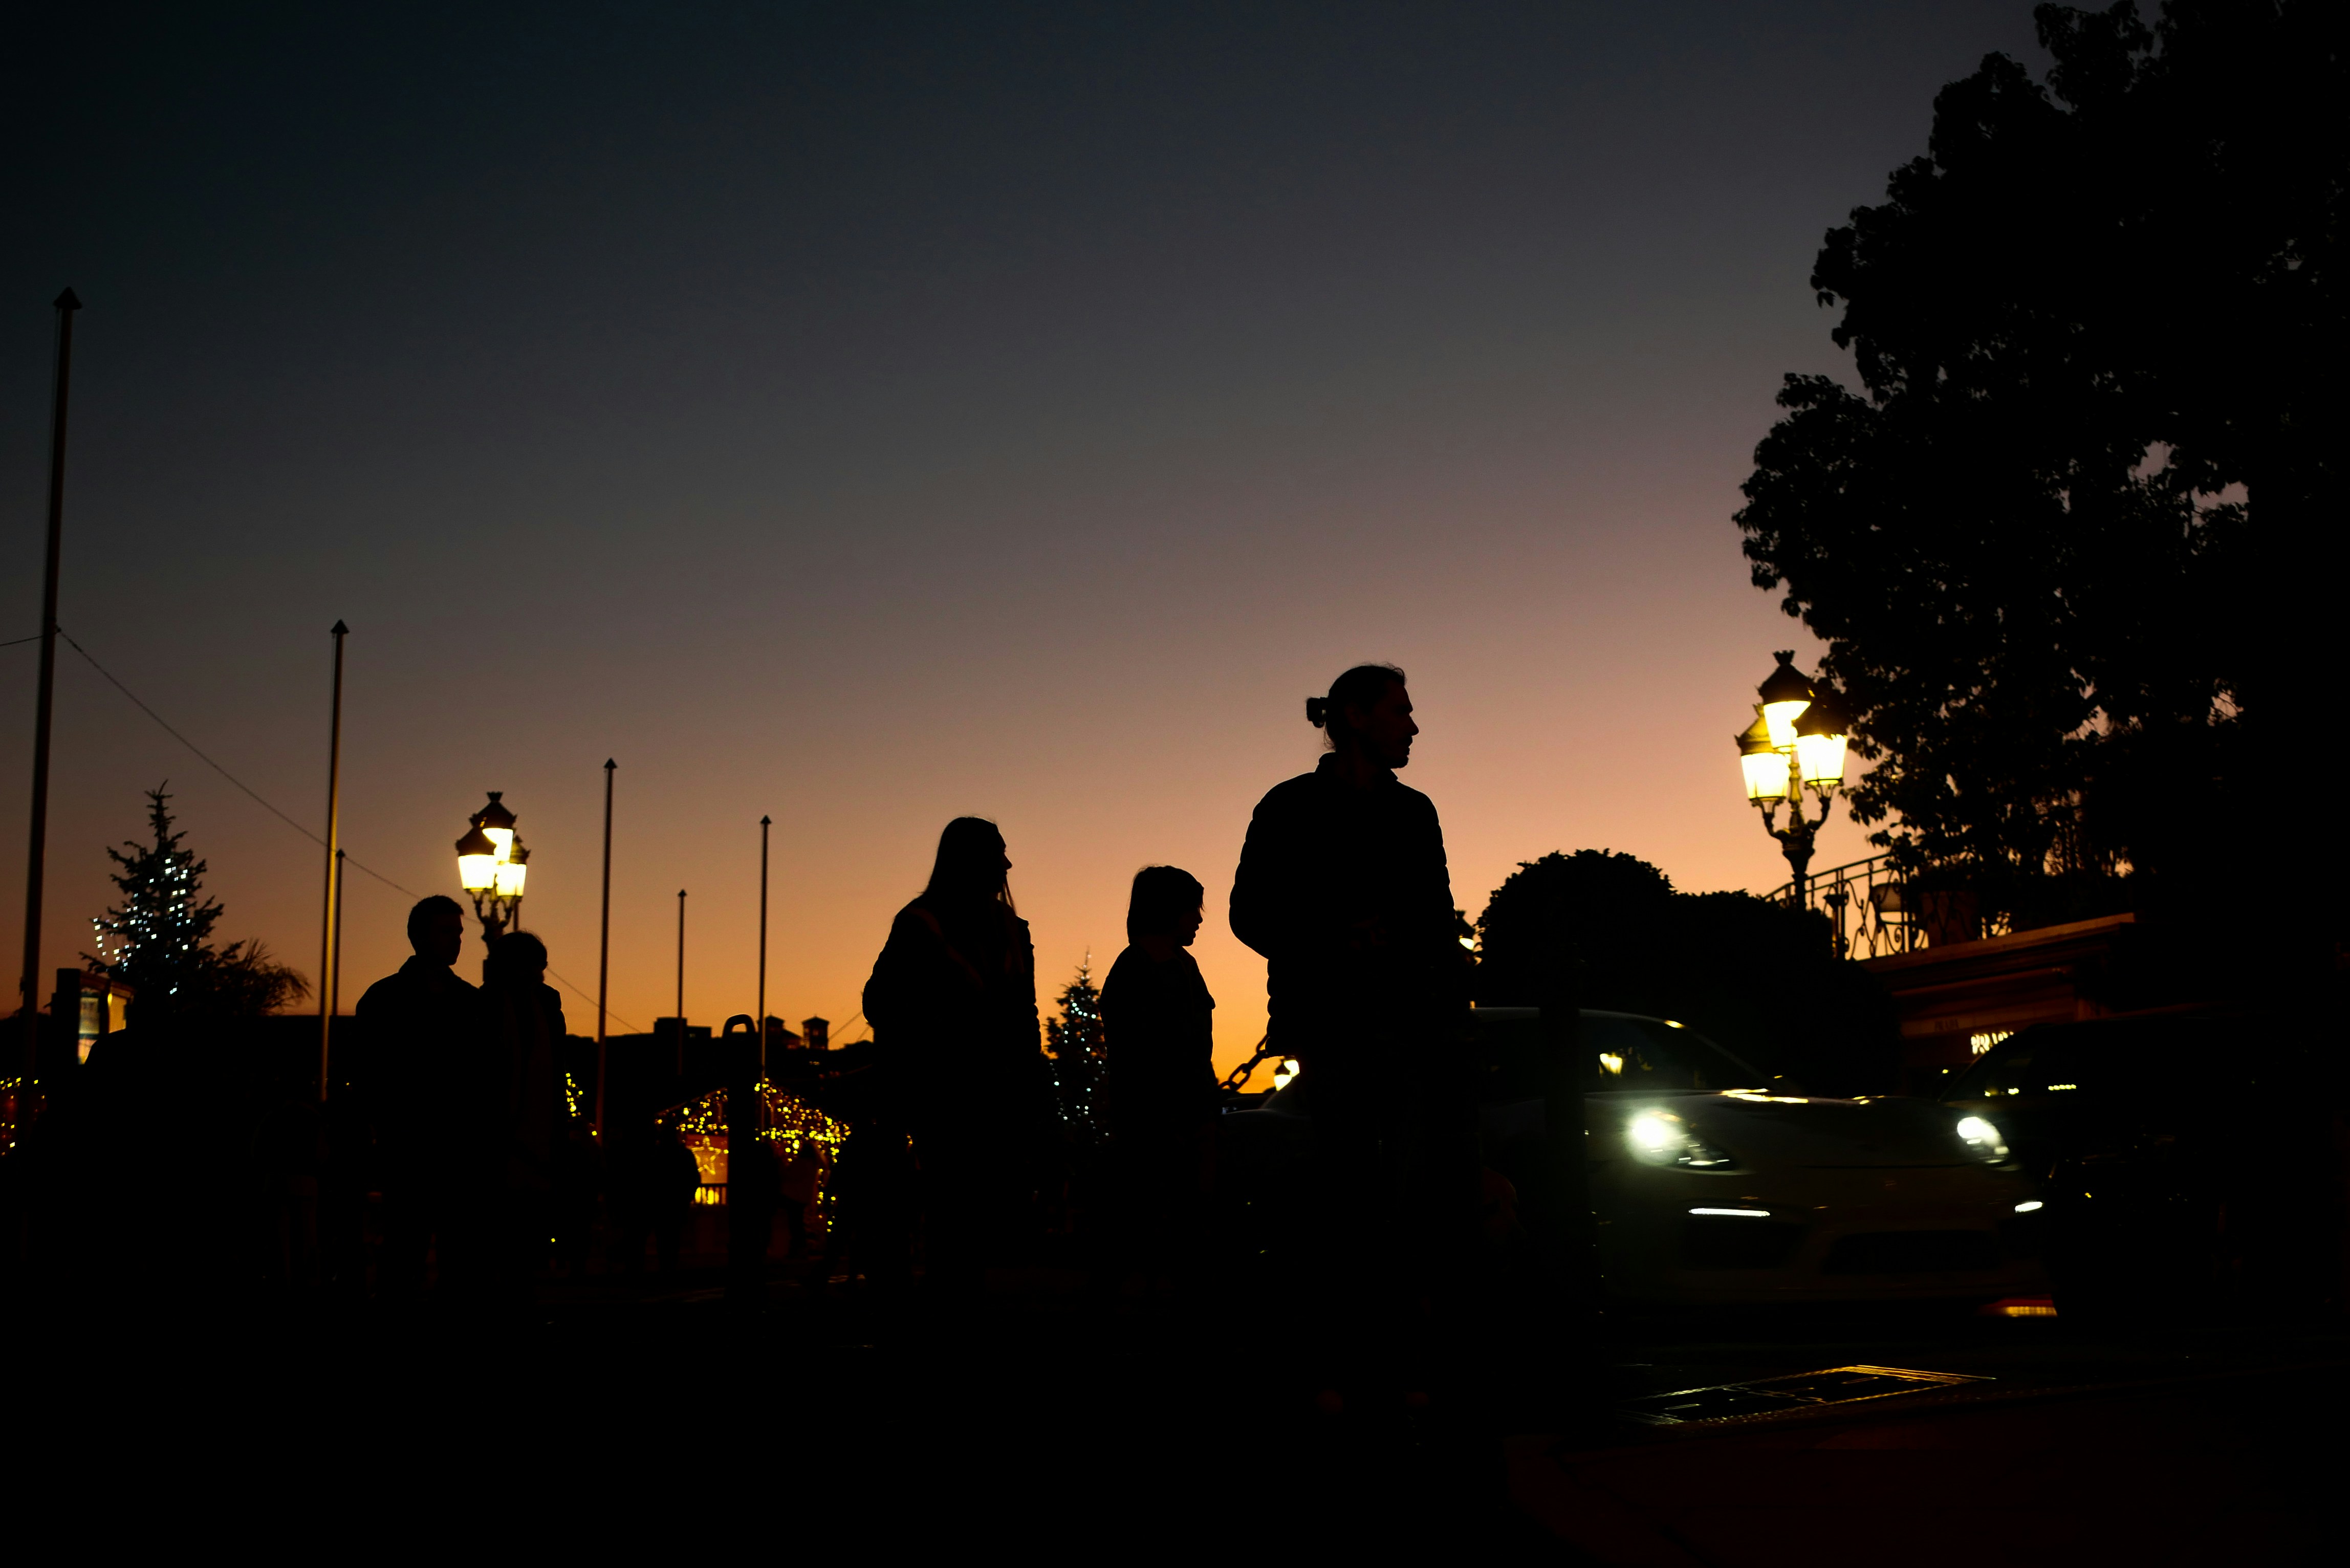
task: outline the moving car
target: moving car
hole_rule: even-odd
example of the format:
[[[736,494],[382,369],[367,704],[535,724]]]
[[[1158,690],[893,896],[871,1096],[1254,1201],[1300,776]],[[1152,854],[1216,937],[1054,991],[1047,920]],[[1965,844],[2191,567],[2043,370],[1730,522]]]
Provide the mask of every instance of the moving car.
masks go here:
[[[2047,1290],[2035,1253],[2041,1195],[1989,1117],[1910,1098],[1835,1099],[1799,1094],[1674,1021],[1590,1010],[1580,1012],[1575,1066],[1583,1092],[1590,1199],[1605,1288],[1618,1301],[1684,1304],[2022,1296]],[[1544,1088],[1553,1058],[1537,1009],[1477,1008],[1468,1019],[1469,1068],[1476,1081],[1481,1148],[1486,1167],[1531,1198],[1544,1189]],[[1312,1077],[1309,1066],[1259,1106],[1223,1116],[1220,1173],[1230,1172],[1264,1246],[1278,1245],[1305,1220]]]
[[[2025,1170],[2044,1179],[2050,1267],[2060,1311],[2137,1314],[2198,1313],[2215,1306],[2321,1305],[2342,1295],[2345,1137],[2332,1064],[2312,1050],[2302,1032],[2222,1011],[2183,1009],[2029,1028],[1993,1046],[1943,1092],[1950,1112],[1996,1122]]]

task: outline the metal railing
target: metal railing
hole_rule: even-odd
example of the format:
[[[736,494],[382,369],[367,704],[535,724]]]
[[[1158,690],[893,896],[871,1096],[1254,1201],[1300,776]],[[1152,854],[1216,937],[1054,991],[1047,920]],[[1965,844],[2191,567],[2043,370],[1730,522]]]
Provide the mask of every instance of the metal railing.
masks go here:
[[[1860,960],[1913,951],[1929,944],[1922,898],[1892,868],[1890,855],[1881,855],[1808,875],[1804,902],[1829,916],[1838,956]],[[1775,901],[1796,902],[1793,881],[1764,896]]]

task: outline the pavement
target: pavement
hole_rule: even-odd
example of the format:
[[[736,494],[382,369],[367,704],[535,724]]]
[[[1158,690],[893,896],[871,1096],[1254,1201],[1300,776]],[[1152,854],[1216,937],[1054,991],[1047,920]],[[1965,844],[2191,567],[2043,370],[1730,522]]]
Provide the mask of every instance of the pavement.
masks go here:
[[[976,1300],[884,1300],[812,1264],[779,1266],[754,1302],[733,1301],[711,1259],[671,1277],[550,1281],[529,1310],[480,1316],[320,1300],[188,1303],[169,1290],[8,1327],[20,1350],[15,1474],[45,1503],[88,1490],[145,1500],[123,1520],[167,1520],[190,1541],[247,1539],[258,1521],[389,1542],[412,1532],[598,1551],[724,1547],[1010,1550],[1043,1559],[1183,1550],[1253,1559],[1424,1552],[1480,1561],[1761,1568],[1765,1565],[2314,1563],[2340,1461],[2331,1417],[2350,1384],[2350,1335],[2337,1324],[2181,1322],[2125,1329],[1936,1311],[1609,1320],[1540,1367],[1524,1359],[1525,1335],[1497,1334],[1427,1398],[1329,1411],[1300,1359],[1295,1332],[1239,1297],[1154,1301],[1099,1294],[1074,1270],[996,1271]],[[1853,1366],[1881,1371],[1773,1382]]]
[[[1913,1391],[1661,1427],[1623,1421],[1612,1435],[1517,1433],[1504,1438],[1512,1503],[1582,1562],[1674,1568],[1866,1564],[2293,1563],[2336,1560],[2322,1544],[2338,1481],[2341,1444],[2328,1414],[2350,1389],[2350,1340],[2335,1328],[2244,1322],[2087,1332],[2056,1321],[1869,1324],[1847,1320],[1754,1334],[1627,1336],[1613,1359],[1624,1406],[1654,1408],[1646,1390],[1754,1386],[1757,1379],[1852,1365],[1969,1376],[1967,1383],[1917,1383]]]

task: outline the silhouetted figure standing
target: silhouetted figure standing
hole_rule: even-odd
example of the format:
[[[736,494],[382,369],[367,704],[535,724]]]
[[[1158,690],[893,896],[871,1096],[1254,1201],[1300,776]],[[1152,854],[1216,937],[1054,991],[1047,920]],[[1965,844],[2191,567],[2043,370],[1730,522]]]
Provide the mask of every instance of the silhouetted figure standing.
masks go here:
[[[784,1215],[787,1224],[789,1243],[794,1258],[806,1259],[814,1250],[814,1233],[808,1219],[817,1202],[824,1168],[823,1146],[814,1137],[801,1137],[793,1157],[782,1172],[781,1189]]]
[[[1308,721],[1326,730],[1330,750],[1313,772],[1279,784],[1262,799],[1253,817],[1230,902],[1233,932],[1267,959],[1271,1045],[1302,1063],[1299,1088],[1315,1125],[1320,1194],[1322,1327],[1336,1334],[1339,1386],[1385,1380],[1399,1370],[1376,1368],[1431,1278],[1430,1244],[1441,1255],[1462,1244],[1476,1210],[1474,1125],[1451,1054],[1467,993],[1440,826],[1432,803],[1397,780],[1419,730],[1401,670],[1362,665],[1341,674],[1326,698],[1306,701]]]
[[[509,1293],[525,1293],[546,1252],[564,1182],[573,1179],[582,1126],[571,1107],[558,1053],[566,1030],[558,994],[543,981],[548,959],[544,942],[529,932],[510,932],[497,939],[484,962],[479,1055],[482,1070],[473,1157],[483,1190],[496,1210],[491,1235],[498,1286]]]
[[[1109,1139],[1118,1199],[1118,1251],[1124,1269],[1141,1272],[1147,1287],[1170,1285],[1194,1262],[1198,1226],[1211,1168],[1217,1081],[1212,1065],[1213,999],[1189,949],[1201,926],[1204,888],[1192,875],[1173,867],[1153,866],[1139,870],[1133,882],[1127,924],[1129,944],[1115,962],[1102,990]]]
[[[697,1159],[684,1142],[674,1121],[662,1121],[649,1137],[629,1146],[627,1173],[616,1175],[615,1187],[629,1194],[630,1202],[616,1223],[620,1267],[626,1272],[640,1272],[648,1232],[653,1240],[660,1270],[664,1275],[676,1271],[681,1241],[690,1224],[702,1178]]]
[[[933,1279],[951,1289],[974,1288],[990,1244],[1003,1240],[1025,1212],[1048,1106],[1035,991],[1034,953],[1027,923],[1017,917],[1006,880],[1011,863],[997,828],[983,819],[962,816],[946,825],[928,888],[899,913],[864,993],[864,1012],[889,1064],[918,1165],[926,1265]]]
[[[476,989],[452,972],[463,943],[463,910],[452,898],[433,895],[411,909],[406,929],[414,953],[396,973],[372,984],[357,1005],[362,1058],[353,1075],[372,1129],[383,1213],[377,1286],[388,1299],[413,1295],[424,1283],[428,1256],[437,1241],[443,1275],[463,1246],[463,1205],[480,1196],[464,1192],[458,1165],[457,1120],[479,1083],[469,1064],[475,1025]]]

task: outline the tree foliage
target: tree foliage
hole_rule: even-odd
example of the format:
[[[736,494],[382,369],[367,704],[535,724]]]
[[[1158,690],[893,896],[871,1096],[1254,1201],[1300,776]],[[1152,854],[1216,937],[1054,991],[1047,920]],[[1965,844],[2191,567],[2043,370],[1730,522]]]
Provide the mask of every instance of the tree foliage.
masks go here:
[[[1843,307],[1834,340],[1851,350],[1866,395],[1825,377],[1788,377],[1738,515],[1754,576],[1828,644],[1822,674],[1846,695],[1860,753],[1876,764],[1851,794],[1854,814],[1911,866],[1958,867],[1997,900],[2051,871],[2083,877],[2180,865],[2182,791],[2216,803],[2241,788],[2248,723],[2290,717],[2307,676],[2272,628],[2306,626],[2339,523],[2340,210],[2350,175],[2344,6],[2290,0],[2169,0],[2150,29],[2126,2],[2098,13],[2043,5],[2034,17],[2054,65],[2044,84],[2002,54],[1938,95],[1927,154],[1893,171],[1885,200],[1828,234],[1811,279],[1822,304]]]
[[[1101,1115],[1101,1095],[1106,1069],[1105,1039],[1099,992],[1091,980],[1089,955],[1057,997],[1061,1016],[1045,1021],[1049,1075],[1055,1108],[1069,1136],[1079,1145],[1089,1146],[1102,1142],[1106,1135]]]
[[[1736,892],[1679,894],[1662,870],[1628,854],[1584,849],[1523,863],[1493,892],[1478,924],[1480,945],[1475,991],[1480,1005],[1538,1005],[1552,981],[1545,968],[1563,962],[1567,992],[1578,1006],[1667,1017],[1688,1023],[1759,1064],[1789,1075],[1818,1092],[1863,1093],[1890,1087],[1897,1069],[1895,1023],[1889,1000],[1872,976],[1834,955],[1825,917]]]
[[[308,983],[297,971],[276,962],[257,938],[215,949],[210,939],[224,910],[217,900],[202,896],[206,863],[181,846],[185,834],[177,830],[161,785],[149,792],[151,842],[128,841],[107,853],[119,868],[112,877],[122,900],[92,921],[100,953],[85,956],[106,972],[136,989],[135,1013],[142,1021],[166,1016],[226,1022],[259,1017],[308,994]]]

